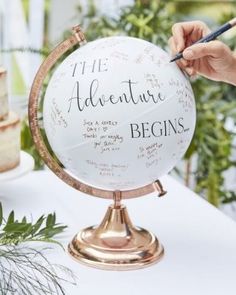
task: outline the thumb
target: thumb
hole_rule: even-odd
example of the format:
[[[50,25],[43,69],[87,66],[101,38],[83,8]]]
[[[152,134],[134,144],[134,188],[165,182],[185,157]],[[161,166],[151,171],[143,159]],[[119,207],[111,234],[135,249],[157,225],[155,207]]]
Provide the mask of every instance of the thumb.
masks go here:
[[[208,43],[201,43],[193,45],[187,48],[183,51],[183,55],[184,59],[188,60],[192,60],[200,58],[207,56],[211,56],[217,58],[224,57],[225,54],[228,48],[228,47],[221,42],[219,41],[211,41]]]

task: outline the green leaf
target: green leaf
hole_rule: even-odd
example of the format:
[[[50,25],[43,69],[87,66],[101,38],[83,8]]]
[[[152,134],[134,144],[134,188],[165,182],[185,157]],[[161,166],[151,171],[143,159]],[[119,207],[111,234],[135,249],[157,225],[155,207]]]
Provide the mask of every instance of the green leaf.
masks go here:
[[[53,214],[49,214],[46,221],[46,226],[49,227],[53,227],[55,224],[55,213]]]
[[[27,220],[25,216],[22,218],[22,223],[27,223]]]
[[[31,224],[23,223],[10,223],[6,225],[3,229],[6,233],[11,234],[19,234],[19,233],[21,234],[27,231],[31,226]]]
[[[52,237],[62,232],[67,226],[60,225],[56,223],[56,216],[55,212],[50,214],[46,217],[43,215],[39,217],[35,224],[27,222],[27,218],[24,216],[21,221],[15,220],[15,214],[12,210],[7,219],[7,222],[3,223],[4,219],[3,214],[2,204],[0,202],[0,220],[4,227],[0,231],[0,245],[16,245],[23,242],[36,241],[38,240],[46,242],[53,242],[58,243],[60,242],[53,241]],[[42,227],[45,220],[46,220],[45,225],[42,229]]]
[[[67,226],[57,226],[59,227],[49,228],[46,227],[41,230],[40,231],[37,235],[40,236],[45,236],[46,238],[50,238],[62,232]]]
[[[32,226],[32,229],[30,233],[32,237],[33,236],[37,233],[37,232],[41,226],[43,222],[45,219],[44,215],[42,215],[37,221],[35,225]]]
[[[8,219],[7,220],[7,224],[15,223],[14,222],[14,212],[13,209],[9,215]]]

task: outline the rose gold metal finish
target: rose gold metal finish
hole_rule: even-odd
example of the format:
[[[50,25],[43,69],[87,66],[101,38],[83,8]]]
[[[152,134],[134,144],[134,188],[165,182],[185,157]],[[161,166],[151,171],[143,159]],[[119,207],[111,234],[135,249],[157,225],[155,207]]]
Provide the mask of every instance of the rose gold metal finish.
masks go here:
[[[162,185],[160,181],[158,180],[156,180],[153,184],[154,189],[157,191],[158,191],[158,197],[162,197],[168,192],[164,190]]]
[[[116,208],[120,208],[121,204],[121,191],[114,191],[113,200],[114,198],[114,207]]]
[[[159,261],[162,257],[164,253],[164,249],[155,236],[151,233],[142,228],[133,226],[125,206],[120,204],[117,208],[115,205],[110,205],[103,220],[99,226],[88,227],[77,234],[69,245],[68,248],[69,253],[78,261],[87,265],[97,268],[108,270],[132,270],[146,267]]]
[[[40,67],[32,85],[29,101],[29,120],[32,136],[37,149],[40,155],[48,167],[60,178],[67,184],[84,193],[97,197],[113,199],[115,203],[109,207],[105,216],[101,224],[97,227],[89,227],[83,230],[76,235],[68,247],[69,253],[77,260],[91,266],[103,269],[118,270],[124,270],[135,269],[145,267],[158,261],[164,255],[164,249],[153,234],[141,228],[133,226],[130,220],[125,206],[121,204],[121,199],[132,198],[142,196],[158,190],[160,197],[166,193],[163,188],[159,180],[154,183],[136,189],[123,191],[109,191],[90,186],[83,183],[66,172],[53,158],[44,142],[40,129],[38,119],[38,102],[43,82],[45,78],[58,60],[64,53],[77,44],[83,45],[86,41],[79,25],[72,29],[75,33],[55,48],[48,56]]]
[[[81,29],[80,25],[76,25],[78,26],[74,26],[72,29],[72,32],[73,30],[75,36],[80,44],[81,46],[83,42],[84,43],[86,43],[87,42],[83,33]]]
[[[44,142],[41,134],[39,125],[38,120],[38,102],[43,82],[45,78],[49,72],[58,60],[62,57],[64,53],[77,44],[81,45],[86,42],[84,35],[79,26],[75,26],[73,30],[75,32],[71,36],[56,47],[49,55],[42,64],[39,69],[34,80],[31,90],[29,100],[29,110],[28,112],[30,128],[35,145],[40,155],[48,167],[60,178],[69,185],[78,190],[84,193],[94,196],[104,198],[113,199],[114,191],[105,190],[90,186],[83,183],[66,172],[53,158],[50,154],[47,147]],[[145,195],[153,192],[157,189],[151,184],[135,189],[122,191],[122,198],[125,199],[133,198]]]

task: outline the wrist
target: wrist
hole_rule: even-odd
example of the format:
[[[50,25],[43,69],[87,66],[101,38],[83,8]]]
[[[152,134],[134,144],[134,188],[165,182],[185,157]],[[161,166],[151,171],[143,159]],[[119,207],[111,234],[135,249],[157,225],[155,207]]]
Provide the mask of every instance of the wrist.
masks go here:
[[[224,81],[225,82],[226,82],[235,86],[236,86],[236,53],[233,53],[232,56],[232,60],[229,71],[228,70],[225,76]]]

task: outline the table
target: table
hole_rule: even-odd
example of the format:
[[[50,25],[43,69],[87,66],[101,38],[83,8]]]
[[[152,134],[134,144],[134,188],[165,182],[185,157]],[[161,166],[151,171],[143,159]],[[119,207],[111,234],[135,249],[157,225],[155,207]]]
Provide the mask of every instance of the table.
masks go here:
[[[148,268],[132,271],[104,271],[87,267],[78,263],[72,259],[58,247],[53,251],[52,259],[73,269],[79,278],[77,286],[65,285],[68,295],[80,294],[85,295],[101,294],[106,295],[147,294],[176,295],[236,295],[236,223],[191,191],[175,180],[170,176],[165,176],[161,180],[168,193],[164,198],[158,198],[154,193],[144,197],[124,201],[128,208],[132,221],[137,225],[150,230],[156,234],[165,248],[165,256],[160,262]],[[14,208],[19,217],[25,215],[29,216],[33,215],[35,220],[40,215],[56,211],[58,221],[68,225],[68,229],[60,238],[65,246],[80,229],[100,222],[110,201],[88,196],[73,189],[65,184],[49,171],[31,172],[31,173],[18,179],[0,184],[0,198],[6,212]]]

